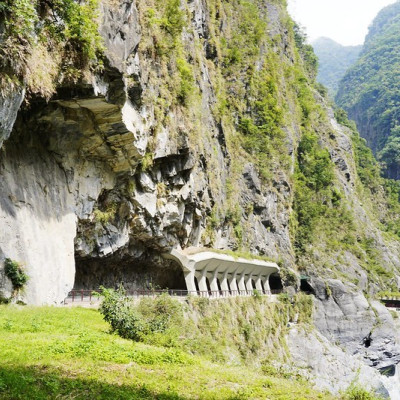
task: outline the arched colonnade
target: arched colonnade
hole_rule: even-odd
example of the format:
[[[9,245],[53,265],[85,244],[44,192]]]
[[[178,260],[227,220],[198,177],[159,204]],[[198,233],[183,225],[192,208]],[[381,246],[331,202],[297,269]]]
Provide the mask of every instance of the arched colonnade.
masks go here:
[[[261,294],[270,294],[269,278],[271,274],[279,272],[279,268],[276,263],[253,259],[251,260],[211,251],[206,249],[192,248],[181,250],[174,249],[165,257],[176,261],[181,267],[184,274],[188,294],[204,296],[204,297],[239,296],[252,295],[256,289]]]

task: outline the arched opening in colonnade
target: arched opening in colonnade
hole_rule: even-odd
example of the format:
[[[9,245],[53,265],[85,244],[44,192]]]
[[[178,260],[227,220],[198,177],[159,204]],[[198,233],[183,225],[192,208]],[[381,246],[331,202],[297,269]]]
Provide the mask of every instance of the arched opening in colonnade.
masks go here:
[[[207,289],[210,293],[211,291],[211,287],[210,282],[208,278],[209,277],[206,277],[206,281]]]
[[[200,289],[199,288],[199,285],[197,277],[195,275],[194,280],[195,286],[197,293]]]
[[[270,293],[269,277],[271,273],[275,273],[279,271],[279,267],[275,263],[254,259],[247,259],[221,253],[214,252],[208,249],[188,248],[190,249],[173,249],[170,253],[164,254],[164,258],[172,260],[178,265],[180,265],[184,273],[187,290],[192,293],[196,291],[206,293],[213,296],[218,296],[217,292],[224,296],[250,295],[256,289],[261,292]],[[274,278],[272,278],[272,285],[274,289],[282,289],[282,284],[279,275],[277,275],[278,282],[275,284]]]

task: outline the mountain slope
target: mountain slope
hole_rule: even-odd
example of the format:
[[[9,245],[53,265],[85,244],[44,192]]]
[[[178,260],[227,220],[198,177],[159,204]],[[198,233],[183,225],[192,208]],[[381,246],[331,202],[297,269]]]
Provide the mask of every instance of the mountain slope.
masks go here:
[[[385,173],[389,178],[400,179],[399,151],[400,99],[400,86],[399,82],[400,60],[399,56],[400,48],[400,3],[398,2],[387,7],[380,12],[371,26],[359,59],[354,67],[349,70],[341,83],[336,99],[337,103],[348,111],[350,118],[354,119],[361,134],[367,140],[368,144],[381,161],[385,164]]]
[[[317,80],[319,82],[328,88],[330,95],[334,98],[339,87],[339,83],[349,68],[354,65],[361,51],[362,46],[343,46],[331,39],[325,37],[321,37],[313,41],[312,45],[319,61],[319,66]]]
[[[289,18],[283,3],[275,1],[227,4],[218,2],[181,4],[170,0],[165,5],[137,2],[120,11],[106,1],[100,7],[102,40],[104,44],[103,69],[95,69],[96,58],[88,59],[72,81],[66,78],[65,67],[83,48],[79,41],[62,36],[59,42],[76,49],[60,58],[46,92],[37,92],[31,81],[23,78],[24,69],[13,70],[14,61],[4,67],[14,83],[9,87],[4,83],[5,100],[14,104],[8,111],[11,122],[20,101],[16,94],[26,91],[30,102],[21,108],[11,136],[3,147],[1,159],[2,218],[5,229],[0,232],[0,256],[25,264],[29,279],[24,298],[30,302],[61,302],[72,286],[94,288],[101,284],[116,286],[122,277],[133,287],[147,287],[150,278],[155,285],[172,288],[184,285],[180,271],[159,257],[173,247],[204,246],[246,251],[281,261],[284,284],[298,287],[297,270],[360,282],[360,288],[370,290],[395,289],[398,270],[397,238],[387,236],[385,231],[395,232],[396,220],[389,225],[386,215],[393,215],[382,185],[378,187],[379,201],[371,196],[371,204],[379,204],[380,222],[372,210],[356,206],[364,196],[353,149],[353,132],[344,131],[334,120],[324,100],[315,89],[316,59],[311,48]],[[23,18],[10,4],[6,18]],[[28,30],[26,41],[31,47],[36,45]],[[52,96],[48,104],[41,98],[46,94]],[[9,38],[20,35],[9,28]],[[3,286],[9,288],[9,282],[3,274]],[[56,10],[46,8],[49,18]],[[17,237],[17,246],[9,237]],[[48,273],[42,278],[43,267]]]
[[[399,291],[400,259],[398,188],[379,178],[379,166],[345,115],[335,115],[315,84],[317,58],[287,13],[285,1],[156,0],[18,1],[1,1],[1,50],[4,55],[10,42],[19,44],[18,53],[9,53],[0,66],[4,80],[1,84],[0,217],[0,296],[33,304],[60,304],[73,286],[78,288],[117,287],[122,281],[128,289],[155,288],[186,289],[183,271],[162,256],[173,248],[208,247],[260,255],[279,262],[282,282],[288,294],[293,294],[301,288],[301,276],[307,276],[316,299],[316,323],[328,344],[338,343],[370,368],[397,367],[399,351],[391,314],[368,298],[382,290]],[[17,275],[22,266],[29,279],[21,291],[5,270],[11,265]],[[381,352],[382,343],[391,344],[391,352]],[[39,66],[48,65],[49,69],[33,68],[32,54]],[[368,336],[373,341],[367,352],[363,343]],[[14,29],[26,25],[30,30]],[[309,365],[316,357],[303,361]],[[376,388],[383,384],[378,376]]]

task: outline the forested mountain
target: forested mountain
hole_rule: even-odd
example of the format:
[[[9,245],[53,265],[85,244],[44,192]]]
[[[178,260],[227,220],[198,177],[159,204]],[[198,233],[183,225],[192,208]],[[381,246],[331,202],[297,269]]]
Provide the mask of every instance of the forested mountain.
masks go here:
[[[349,68],[354,65],[360,53],[362,46],[344,46],[327,37],[320,37],[313,42],[312,45],[319,60],[319,66],[317,80],[319,82],[328,88],[329,92],[332,97],[336,95],[339,85],[339,83]]]
[[[359,59],[354,67],[347,72],[340,85],[336,100],[338,104],[348,111],[350,117],[355,120],[361,134],[366,140],[384,166],[386,175],[391,178],[400,179],[400,1],[396,3],[385,8],[378,14],[371,26]]]
[[[198,305],[199,314],[185,306],[178,314],[194,316],[190,321],[180,321],[168,337],[164,319],[143,319],[147,314],[158,315],[146,302],[138,313],[123,299],[108,316],[128,316],[127,324],[114,330],[119,333],[139,331],[135,339],[196,353],[205,346],[210,359],[244,366],[251,357],[257,369],[265,363],[291,373],[287,377],[304,376],[319,388],[337,394],[359,380],[362,387],[387,397],[398,392],[399,381],[396,369],[400,361],[397,320],[378,300],[384,291],[400,296],[400,220],[399,187],[381,177],[378,163],[343,110],[332,111],[325,89],[315,82],[317,57],[287,12],[286,0],[0,0],[0,302],[62,305],[72,289],[90,292],[100,287],[115,288],[122,284],[131,293],[145,290],[152,297],[159,288],[176,292]],[[52,373],[47,362],[64,354],[97,356],[108,370],[118,377],[139,360],[129,346],[129,356],[114,353],[120,344],[104,349],[89,329],[72,333],[47,347],[31,342],[37,351],[47,349],[48,359],[17,346],[49,323],[33,320],[27,329],[0,314],[0,334],[15,341],[15,356],[0,347],[0,399],[23,398],[9,391],[9,371],[25,375],[20,364],[22,360],[39,373]],[[197,382],[196,394],[175,393],[144,398],[297,399],[286,388],[273,398],[266,390],[273,384],[264,379],[257,391],[242,395],[240,387],[227,378],[226,385],[238,392],[223,396],[223,385],[209,378]],[[274,283],[282,292],[276,309],[256,288],[261,278],[246,267],[246,258],[263,267],[265,295]],[[170,257],[175,252],[205,252],[201,270],[187,269]],[[220,397],[203,395],[205,386],[222,387]],[[42,378],[12,380],[44,388]],[[65,368],[77,379],[72,364],[61,362],[56,367],[57,374]],[[229,301],[219,293],[229,278]],[[264,268],[266,262],[274,264],[275,277]],[[226,253],[233,255],[229,262],[234,271],[226,270]],[[169,315],[162,304],[155,303],[160,314]],[[71,398],[99,398],[95,395],[84,397],[72,391]],[[55,392],[65,387],[48,380]],[[138,376],[137,387],[148,390]],[[139,396],[108,396],[112,398],[143,398]],[[390,379],[379,372],[389,370],[393,375]],[[149,378],[152,362],[142,376]],[[298,297],[305,307],[295,308]],[[29,335],[17,339],[16,331]],[[63,398],[54,392],[47,398]],[[223,253],[224,263],[214,253]],[[118,380],[118,391],[126,382]]]

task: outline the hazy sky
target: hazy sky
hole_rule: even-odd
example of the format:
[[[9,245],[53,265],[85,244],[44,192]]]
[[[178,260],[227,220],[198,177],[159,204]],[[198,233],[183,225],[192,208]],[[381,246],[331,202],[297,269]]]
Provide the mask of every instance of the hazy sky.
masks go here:
[[[289,6],[289,11],[294,19],[302,26],[305,27],[310,41],[322,36],[328,37],[344,45],[351,45],[362,44],[367,33],[368,27],[378,12],[385,6],[396,2],[396,0],[288,0]]]

